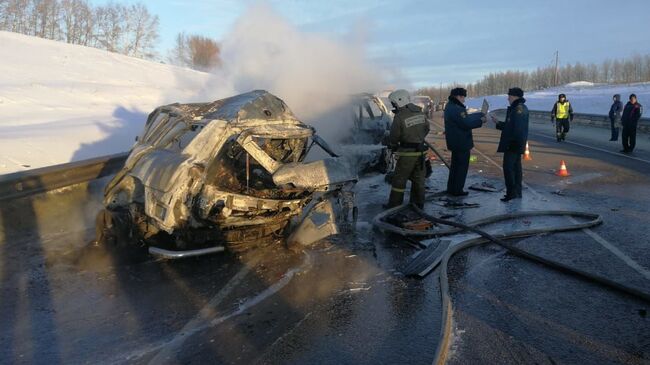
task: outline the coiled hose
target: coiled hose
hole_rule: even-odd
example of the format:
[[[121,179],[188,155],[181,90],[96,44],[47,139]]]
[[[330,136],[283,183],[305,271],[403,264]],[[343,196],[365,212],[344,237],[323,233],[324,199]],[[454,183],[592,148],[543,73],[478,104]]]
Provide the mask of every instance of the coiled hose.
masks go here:
[[[650,303],[650,294],[614,281],[610,279],[591,273],[530,253],[508,243],[505,240],[527,237],[545,233],[572,231],[592,227],[602,223],[602,217],[596,214],[572,211],[537,211],[519,212],[494,216],[465,224],[435,217],[412,205],[404,205],[383,212],[376,216],[373,223],[377,228],[407,237],[412,236],[421,238],[446,236],[465,231],[472,232],[480,236],[449,247],[443,254],[440,264],[439,278],[442,303],[442,319],[441,333],[434,360],[434,364],[444,364],[447,360],[451,335],[453,311],[448,282],[448,263],[452,256],[467,248],[487,243],[494,243],[506,249],[515,255],[531,261],[539,263],[551,268],[632,296]],[[503,233],[492,235],[476,227],[517,218],[555,216],[579,217],[589,220],[579,223],[574,223],[563,226],[522,230]],[[408,207],[426,219],[434,223],[448,226],[453,228],[441,230],[417,231],[400,228],[385,222],[384,218]]]

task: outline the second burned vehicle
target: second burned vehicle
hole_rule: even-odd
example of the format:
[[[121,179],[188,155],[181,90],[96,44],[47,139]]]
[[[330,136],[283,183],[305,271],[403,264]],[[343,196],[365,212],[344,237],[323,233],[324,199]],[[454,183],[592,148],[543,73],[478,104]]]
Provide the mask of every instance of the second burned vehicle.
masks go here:
[[[284,238],[292,245],[305,245],[350,228],[357,216],[352,189],[357,179],[356,171],[344,163],[315,132],[314,128],[298,120],[283,101],[270,93],[259,90],[208,103],[174,104],[159,107],[150,114],[144,128],[122,169],[105,188],[104,210],[99,217],[100,237],[145,242],[152,253],[168,257],[179,257],[214,252],[227,247],[238,250]],[[321,147],[330,157],[310,162],[304,160],[313,147]]]

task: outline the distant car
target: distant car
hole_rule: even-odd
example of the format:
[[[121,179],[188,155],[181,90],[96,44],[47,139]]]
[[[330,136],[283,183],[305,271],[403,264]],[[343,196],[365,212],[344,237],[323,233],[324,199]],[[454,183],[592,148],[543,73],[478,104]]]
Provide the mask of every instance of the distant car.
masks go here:
[[[435,108],[434,108],[432,99],[428,96],[417,95],[412,97],[411,100],[412,103],[421,107],[423,111],[427,116],[427,118],[431,119],[432,118],[432,114]]]
[[[389,134],[393,118],[392,114],[380,98],[371,94],[364,93],[351,96],[351,104],[353,119],[353,124],[350,135],[351,142],[357,144],[386,144],[388,134]]]
[[[315,132],[314,128],[300,121],[281,99],[265,91],[259,90],[208,103],[174,104],[158,107],[150,115],[122,170],[110,181],[105,190],[104,209],[99,218],[102,228],[98,235],[104,238],[143,241],[152,253],[172,258],[207,253],[224,245],[234,250],[242,250],[281,238],[287,239],[289,244],[306,245],[333,234],[348,230],[356,217],[353,188],[357,180],[356,171],[352,171]],[[314,146],[322,147],[331,157],[307,163],[303,160]]]
[[[380,98],[367,92],[350,96],[348,104],[343,105],[343,113],[337,113],[345,118],[349,126],[347,133],[343,133],[339,148],[347,157],[354,156],[354,165],[363,166],[360,172],[378,171],[384,174],[389,169],[390,155],[388,151],[388,138],[393,118],[392,114]]]

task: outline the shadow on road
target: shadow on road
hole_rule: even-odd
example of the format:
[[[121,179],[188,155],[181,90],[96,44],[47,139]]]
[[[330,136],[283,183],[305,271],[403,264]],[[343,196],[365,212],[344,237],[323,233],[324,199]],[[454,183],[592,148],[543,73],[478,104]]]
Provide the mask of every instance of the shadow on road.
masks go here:
[[[36,196],[10,201],[0,201],[0,218],[2,230],[0,234],[0,325],[0,362],[14,363],[57,364],[61,363],[61,357],[53,296],[46,258],[44,254],[35,203]],[[32,181],[31,185],[36,186],[43,185],[38,181]]]

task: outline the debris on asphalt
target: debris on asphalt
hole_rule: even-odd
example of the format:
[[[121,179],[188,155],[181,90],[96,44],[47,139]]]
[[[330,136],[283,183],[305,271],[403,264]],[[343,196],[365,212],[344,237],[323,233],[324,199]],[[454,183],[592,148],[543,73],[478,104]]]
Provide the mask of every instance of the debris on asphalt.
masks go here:
[[[494,192],[498,192],[499,190],[491,184],[486,182],[482,182],[480,183],[476,183],[470,186],[469,185],[469,189],[479,191]]]
[[[453,209],[459,209],[476,208],[480,207],[480,203],[462,202],[456,201],[448,199],[441,199],[437,201],[434,201],[435,204],[440,205],[446,208]]]

